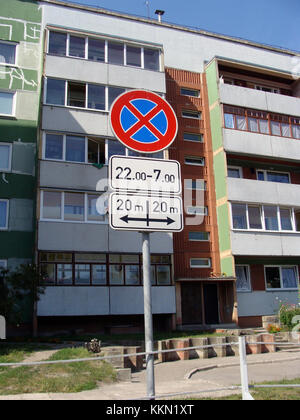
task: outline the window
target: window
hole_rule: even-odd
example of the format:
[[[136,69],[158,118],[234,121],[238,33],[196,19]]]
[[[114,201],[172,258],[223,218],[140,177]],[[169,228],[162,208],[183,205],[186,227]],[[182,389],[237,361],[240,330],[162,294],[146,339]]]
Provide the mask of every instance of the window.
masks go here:
[[[232,217],[233,229],[247,229],[247,206],[244,204],[232,204]]]
[[[7,230],[8,228],[8,217],[9,205],[9,201],[7,200],[0,199],[0,230]]]
[[[53,31],[49,31],[48,52],[50,54],[79,58],[93,61],[102,62],[118,65],[123,65],[132,66],[154,71],[160,71],[160,49],[131,45],[121,42],[79,35],[74,33],[70,34]],[[1,57],[1,48],[0,55]]]
[[[71,82],[67,82],[67,105],[70,106],[86,108],[86,84],[80,83]]]
[[[101,62],[105,62],[105,42],[104,40],[96,39],[89,38],[88,43],[88,59],[91,60]]]
[[[66,84],[64,80],[61,80],[48,78],[47,80],[46,97],[46,102],[47,104],[60,105],[65,105],[65,86]]]
[[[67,135],[66,138],[66,161],[77,162],[84,162],[86,161],[85,154],[85,143],[86,145],[85,137],[73,136]]]
[[[228,166],[227,172],[228,176],[228,177],[233,178],[242,178],[242,168],[238,167]]]
[[[39,256],[41,270],[45,276],[45,283],[49,286],[118,286],[142,286],[142,256],[138,254],[115,254],[69,253],[42,252]],[[171,283],[171,259],[169,255],[151,255],[151,264],[152,284],[155,286],[169,286]]]
[[[185,96],[189,96],[199,98],[200,96],[200,91],[198,90],[191,89],[185,88],[181,88],[180,91],[181,95]]]
[[[265,271],[266,289],[298,289],[298,272],[297,267],[293,266],[266,266]]]
[[[236,283],[237,291],[240,292],[247,291],[251,291],[251,286],[250,273],[249,266],[245,265],[238,265],[235,267],[237,280]]]
[[[7,143],[0,143],[0,171],[5,172],[7,172],[11,170],[11,159],[12,145]]]
[[[199,206],[188,206],[186,210],[186,213],[190,215],[201,215],[206,216],[208,214],[208,210],[207,207]]]
[[[69,41],[69,56],[81,58],[85,58],[85,38],[77,36],[71,35],[70,34]]]
[[[49,41],[48,52],[51,54],[59,55],[61,56],[65,56],[66,54],[66,50],[67,34],[62,33],[58,32],[52,32],[52,30],[49,34]]]
[[[73,82],[49,78],[47,79],[46,96],[45,98],[46,104],[53,105],[69,106],[90,109],[104,111],[108,111],[110,108],[114,100],[121,94],[125,92],[123,88],[92,84]],[[67,90],[67,96],[65,99],[65,92]]]
[[[188,237],[190,242],[191,241],[209,241],[210,239],[210,233],[208,232],[189,232]]]
[[[41,210],[41,220],[54,221],[58,221],[94,223],[98,223],[105,222],[105,215],[99,213],[96,205],[97,201],[100,196],[99,194],[92,194],[69,192],[45,191],[42,191]]]
[[[290,183],[290,173],[278,172],[263,170],[257,170],[257,179],[263,181],[275,182],[284,183]]]
[[[14,114],[14,105],[15,93],[7,92],[0,92],[0,115],[11,116],[15,115]]]
[[[2,269],[6,269],[7,267],[7,260],[0,260],[0,274]]]
[[[208,258],[191,258],[190,261],[190,268],[207,268],[211,267],[211,260]]]
[[[141,48],[139,47],[135,47],[127,45],[126,48],[126,64],[129,66],[141,67]]]
[[[205,162],[205,159],[202,157],[197,157],[193,156],[187,157],[186,155],[184,162],[185,160],[185,164],[191,165],[204,166]]]
[[[284,231],[295,232],[299,231],[299,226],[297,220],[297,211],[293,209],[280,207],[276,206],[247,204],[231,203],[232,213],[232,225],[233,229],[276,231]]]
[[[112,42],[108,42],[108,63],[118,65],[123,65],[124,63],[124,45],[121,43]]]
[[[158,50],[146,48],[144,48],[144,68],[148,70],[159,71],[160,69],[160,51]]]
[[[16,44],[0,41],[0,63],[15,65],[16,63]]]
[[[252,229],[262,229],[262,221],[261,210],[259,206],[249,205],[248,208],[248,212],[249,228]]]
[[[194,111],[188,110],[183,110],[182,113],[182,117],[187,118],[196,119],[200,120],[202,115],[201,112]]]
[[[202,143],[203,141],[203,136],[202,134],[190,133],[184,133],[183,136],[184,141],[189,141],[198,142]]]
[[[267,134],[283,137],[300,139],[300,118],[291,117],[286,115],[274,114],[262,111],[247,109],[224,105],[224,124],[225,128],[241,130],[245,131],[245,130],[256,133]]]

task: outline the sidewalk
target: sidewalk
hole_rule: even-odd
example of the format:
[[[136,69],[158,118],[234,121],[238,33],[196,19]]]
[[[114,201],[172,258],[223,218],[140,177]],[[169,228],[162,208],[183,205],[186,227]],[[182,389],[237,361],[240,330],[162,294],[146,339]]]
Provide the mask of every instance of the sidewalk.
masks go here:
[[[160,400],[159,395],[210,390],[233,386],[240,384],[239,357],[223,357],[225,358],[196,359],[155,364],[155,380],[156,394]],[[98,389],[78,393],[66,394],[61,393],[53,394],[27,394],[7,396],[0,396],[0,400],[132,400],[146,398],[146,370],[132,374],[132,381],[106,385],[101,385]],[[253,383],[272,380],[300,378],[300,349],[252,355],[247,356],[249,376],[249,381]],[[200,393],[200,397],[216,397],[233,394],[233,390],[209,393]],[[172,398],[179,399],[187,396],[176,395]]]

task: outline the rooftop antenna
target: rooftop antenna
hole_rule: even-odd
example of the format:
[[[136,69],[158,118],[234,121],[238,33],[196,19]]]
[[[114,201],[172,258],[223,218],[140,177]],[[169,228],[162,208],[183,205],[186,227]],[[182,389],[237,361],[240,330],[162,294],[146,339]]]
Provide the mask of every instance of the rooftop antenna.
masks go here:
[[[161,10],[156,10],[155,13],[156,14],[158,15],[158,22],[162,23],[161,22],[162,16],[164,15],[165,11]]]
[[[148,14],[148,18],[150,18],[150,4],[149,0],[146,0],[145,3],[145,4],[147,8]]]

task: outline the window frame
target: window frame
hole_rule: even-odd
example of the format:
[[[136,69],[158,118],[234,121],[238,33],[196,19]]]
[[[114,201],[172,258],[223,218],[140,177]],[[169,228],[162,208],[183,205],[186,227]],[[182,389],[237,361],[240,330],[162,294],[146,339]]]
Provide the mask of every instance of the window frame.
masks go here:
[[[183,141],[187,141],[200,144],[204,143],[204,137],[203,133],[198,133],[184,132],[183,135]],[[191,135],[196,137],[197,135],[199,138],[199,140],[195,140],[189,139],[184,138],[185,135]]]
[[[195,257],[191,257],[189,260],[189,266],[191,269],[194,268],[198,269],[201,268],[211,268],[211,258],[207,258],[199,257],[200,258]],[[208,264],[206,265],[192,265],[192,260],[204,260],[208,261]]]
[[[290,172],[279,171],[264,169],[256,169],[256,180],[261,181],[258,178],[258,172],[263,172],[264,176],[264,182],[277,182],[275,181],[269,181],[267,178],[268,173],[274,173],[279,174],[288,175],[289,181],[290,182],[284,184],[291,184],[291,176]]]
[[[6,203],[6,212],[5,223],[4,227],[0,226],[0,231],[7,231],[9,227],[8,225],[9,223],[9,199],[4,199],[0,198],[0,203],[2,202]]]
[[[196,120],[201,121],[202,119],[202,113],[201,111],[197,111],[185,109],[183,109],[181,113],[181,117],[183,118]],[[184,115],[185,114],[187,115]]]
[[[188,234],[188,241],[191,242],[210,242],[210,232],[202,231],[189,231]],[[190,236],[191,233],[195,234],[199,233],[203,233],[207,234],[207,239],[191,239]]]
[[[91,252],[83,252],[47,251],[39,252],[38,260],[40,268],[44,265],[54,265],[54,282],[45,283],[45,287],[118,287],[143,287],[143,282],[142,271],[143,265],[142,258],[142,254],[136,254],[130,253],[126,254],[114,253],[94,253],[92,254],[105,256],[105,261],[101,260],[98,261],[89,259],[88,256]],[[152,286],[159,287],[169,287],[174,285],[172,265],[172,259],[170,254],[152,254],[153,257],[163,257],[168,256],[169,262],[153,261],[151,258],[151,270],[155,277]],[[72,282],[64,284],[59,283],[58,274],[58,265],[72,265]],[[89,275],[90,273],[89,283],[80,283],[76,282],[76,265],[89,265]],[[106,267],[105,272],[105,283],[98,284],[93,282],[93,266],[102,265]],[[135,284],[126,283],[126,267],[133,266],[138,267],[139,281]],[[110,283],[110,266],[122,266],[122,281],[118,284],[114,284]],[[158,267],[168,267],[169,277],[169,283],[162,283],[158,281]],[[110,257],[115,255],[120,256],[133,256],[137,257],[135,262],[123,261],[116,262],[110,261]],[[63,260],[55,259],[42,259],[43,254],[52,255],[62,254],[70,258]],[[75,256],[79,254],[82,255],[87,255],[87,259],[83,259],[77,260]]]
[[[271,204],[262,204],[239,202],[231,202],[230,205],[231,227],[231,230],[236,231],[242,231],[272,233],[280,233],[299,234],[299,231],[297,231],[295,212],[296,211],[294,207],[291,208],[289,207]],[[247,228],[239,228],[233,227],[233,206],[234,204],[246,206],[246,222]],[[265,207],[275,207],[276,211],[278,230],[270,230],[266,229],[265,216]],[[261,219],[261,223],[262,229],[255,228],[257,229],[250,228],[249,213],[249,207],[258,207],[260,210]],[[283,230],[281,220],[280,210],[289,210],[290,214],[290,219],[292,230]]]
[[[102,192],[97,193],[92,192],[72,191],[63,191],[52,189],[40,189],[40,216],[39,220],[45,222],[69,223],[84,224],[91,224],[104,225],[108,224],[108,218],[106,213],[104,216],[104,220],[98,221],[92,220],[88,220],[88,195],[94,195],[99,197],[106,193]],[[65,193],[74,193],[83,195],[84,207],[84,214],[83,220],[65,220]],[[60,218],[58,219],[44,217],[44,192],[53,192],[60,193]]]
[[[199,166],[204,167],[205,165],[205,157],[199,156],[184,156],[184,164],[194,166]],[[187,162],[187,159],[194,160],[194,164],[193,162]]]
[[[237,286],[237,281],[236,284],[236,291],[239,293],[247,293],[252,292],[252,288],[251,275],[250,265],[246,264],[236,264],[235,267],[235,271],[237,267],[246,267],[247,277],[249,288],[247,289],[239,289]]]
[[[265,289],[267,292],[278,291],[287,291],[298,290],[299,288],[299,273],[298,266],[296,265],[265,265],[264,268]],[[266,268],[269,268],[267,267],[274,268],[279,268],[280,280],[280,288],[269,288],[267,287],[267,283]],[[283,287],[283,282],[282,269],[284,269],[285,268],[293,268],[295,273],[297,285],[296,287],[290,288]]]
[[[0,117],[3,118],[15,118],[16,116],[16,102],[17,92],[15,91],[11,91],[3,89],[0,89],[0,93],[8,94],[12,95],[12,105],[11,114],[8,114],[0,113]]]
[[[8,173],[12,171],[12,143],[2,142],[0,142],[0,149],[2,145],[3,146],[8,146],[9,148],[9,155],[8,162],[9,160],[8,168],[1,168],[0,166],[0,172],[6,173],[6,172]]]
[[[197,89],[190,88],[182,86],[180,88],[180,95],[183,96],[191,97],[196,98],[200,98],[200,91],[201,90]],[[194,92],[197,94],[195,95],[189,94],[187,93],[183,93],[183,91],[190,92]]]
[[[0,44],[4,44],[12,46],[16,47],[15,48],[14,55],[15,61],[14,59],[14,63],[8,63],[0,61],[0,65],[2,66],[17,67],[18,67],[18,52],[19,44],[16,42],[8,41],[0,39]],[[1,54],[0,56],[1,58]]]
[[[243,168],[240,166],[227,165],[227,176],[228,178],[239,179],[243,179]],[[239,177],[238,178],[234,177],[230,177],[228,174],[228,171],[229,169],[234,170],[238,170],[239,173]]]
[[[118,65],[121,65],[127,67],[131,67],[144,70],[152,71],[161,72],[162,54],[162,49],[154,46],[139,44],[122,40],[111,38],[106,38],[97,36],[93,34],[88,35],[80,33],[72,32],[66,32],[66,31],[49,28],[47,28],[47,54],[56,56],[65,57],[84,60],[89,61],[94,61],[98,63],[102,63],[114,65],[118,64],[111,64],[108,57],[108,44],[109,42],[122,44],[123,48],[123,63]],[[66,55],[59,55],[49,52],[50,42],[50,32],[55,32],[67,35],[66,36]],[[94,60],[89,58],[89,39],[103,41],[104,43],[104,60],[102,61]],[[70,37],[72,36],[86,39],[85,40],[85,57],[79,57],[70,55]],[[158,61],[158,70],[154,70],[147,67],[145,67],[145,50],[153,50],[159,52]],[[127,64],[127,46],[141,49],[140,54],[140,58],[141,66],[136,66]]]

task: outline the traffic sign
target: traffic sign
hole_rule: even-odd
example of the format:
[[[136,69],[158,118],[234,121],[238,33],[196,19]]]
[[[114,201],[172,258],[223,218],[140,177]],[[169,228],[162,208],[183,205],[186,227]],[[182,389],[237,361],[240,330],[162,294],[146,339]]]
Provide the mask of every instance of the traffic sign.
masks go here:
[[[117,230],[150,231],[180,232],[183,228],[183,222],[182,201],[181,197],[175,196],[170,196],[166,197],[160,196],[148,196],[136,194],[125,194],[111,193],[109,205],[110,219],[110,227]]]
[[[144,192],[158,193],[181,194],[181,184],[180,165],[178,161],[146,158],[115,156],[111,156],[109,163],[109,174],[110,188],[113,190],[120,190]]]
[[[153,153],[161,151],[169,147],[177,135],[178,125],[177,119],[174,111],[170,104],[157,94],[149,91],[141,90],[133,90],[122,94],[116,99],[112,105],[110,113],[110,119],[111,127],[116,137],[128,148],[141,153]]]

